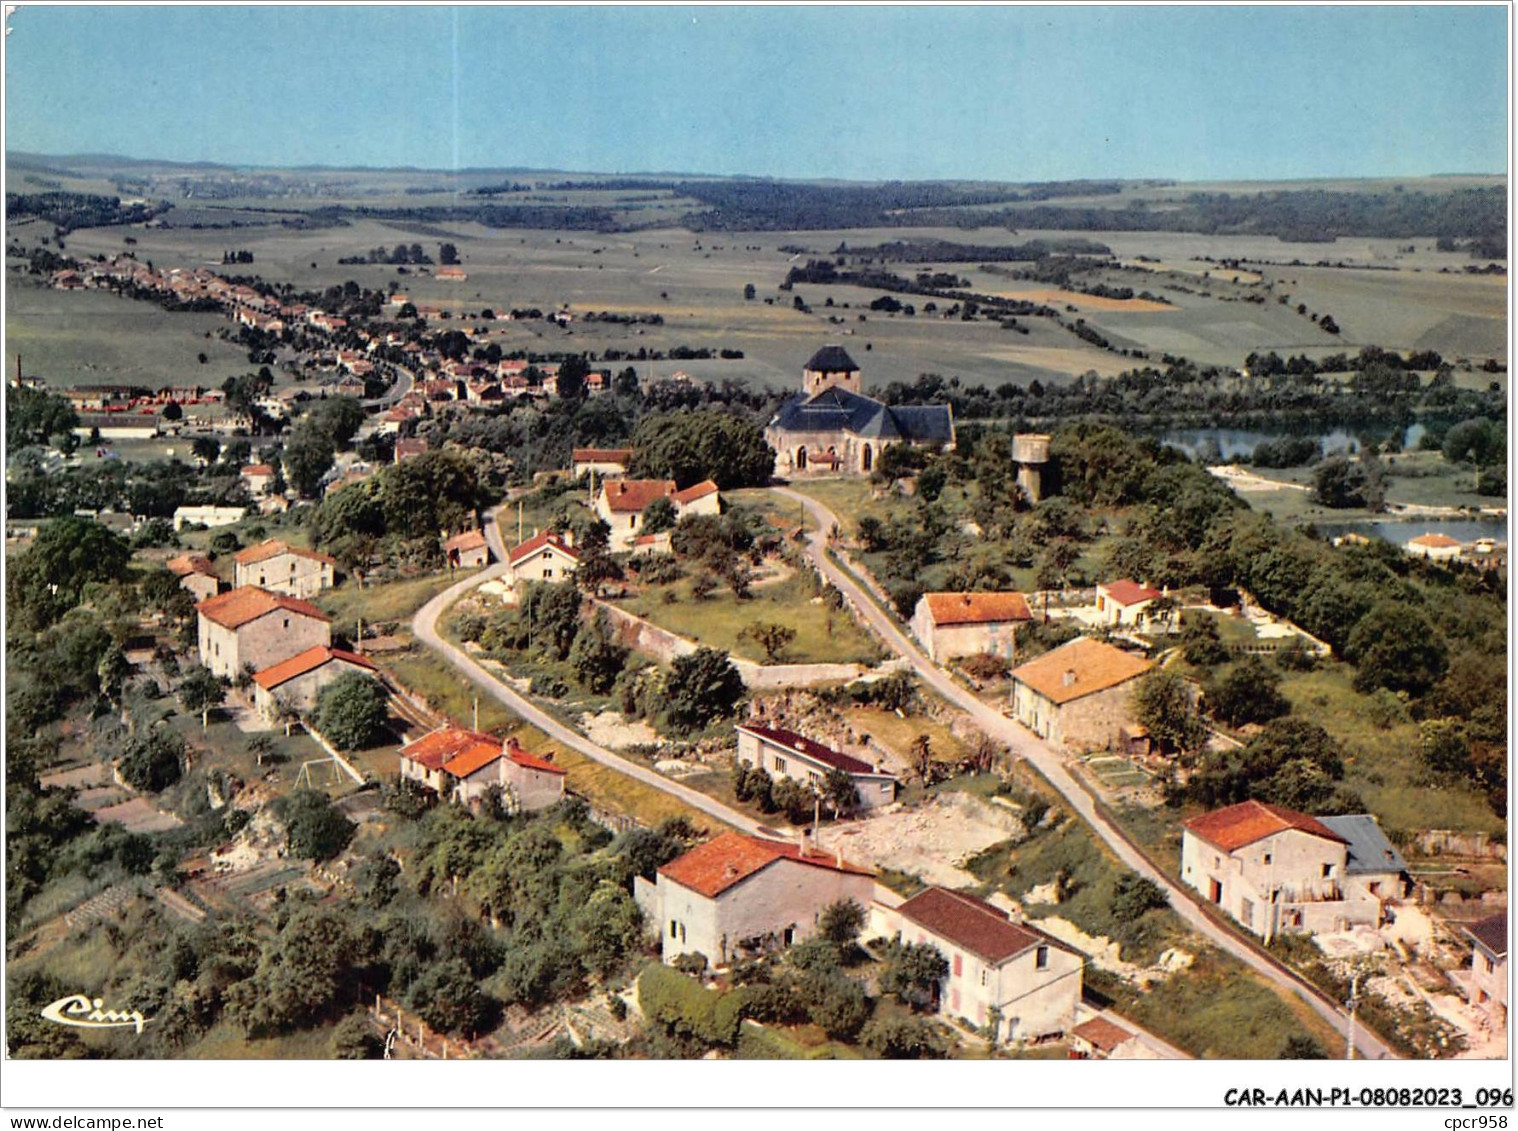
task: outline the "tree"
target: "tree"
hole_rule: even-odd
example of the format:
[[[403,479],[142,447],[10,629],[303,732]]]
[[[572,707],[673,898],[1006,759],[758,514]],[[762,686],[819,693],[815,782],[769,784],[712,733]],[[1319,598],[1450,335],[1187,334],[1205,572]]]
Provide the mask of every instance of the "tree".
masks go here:
[[[928,943],[896,946],[887,957],[886,967],[879,980],[881,992],[892,994],[915,1010],[921,1010],[927,1006],[935,989],[949,974],[949,962],[936,947]]]
[[[1252,798],[1306,812],[1345,811],[1335,784],[1343,778],[1343,753],[1339,744],[1319,725],[1293,716],[1270,721],[1243,749],[1220,749],[1206,752],[1186,788],[1192,798],[1210,807],[1226,806]]]
[[[1222,643],[1216,623],[1211,616],[1197,615],[1183,618],[1180,645],[1183,657],[1187,663],[1197,667],[1208,667],[1227,662],[1230,653]]]
[[[629,442],[635,453],[628,473],[636,477],[674,479],[683,489],[709,478],[722,490],[766,485],[774,470],[775,452],[765,441],[761,429],[745,418],[717,411],[681,411],[650,414],[639,421]]]
[[[1198,751],[1209,736],[1208,728],[1197,713],[1190,685],[1182,676],[1168,668],[1154,668],[1139,681],[1133,696],[1134,718],[1147,729],[1151,738],[1162,752],[1188,756]]]
[[[1462,723],[1455,719],[1429,719],[1419,724],[1419,752],[1424,765],[1434,774],[1443,778],[1463,778],[1471,771],[1471,750]]]
[[[589,373],[589,364],[583,357],[573,356],[566,359],[560,364],[556,381],[556,386],[559,397],[566,400],[576,400],[582,398],[585,393],[586,379]]]
[[[858,1043],[881,1058],[896,1060],[942,1059],[947,1056],[946,1044],[936,1031],[924,1020],[908,1016],[891,1016],[877,1013],[860,1031]]]
[[[795,629],[777,623],[763,622],[752,622],[741,631],[740,635],[754,641],[763,651],[768,662],[775,663],[790,644],[794,642],[797,634]]]
[[[316,729],[330,742],[341,750],[357,750],[373,744],[385,734],[388,716],[388,695],[379,681],[366,674],[350,671],[323,688],[318,698],[314,715]]]
[[[450,242],[445,242],[440,244],[439,251],[439,263],[442,265],[458,265],[460,261],[458,251],[455,245]]]
[[[1123,872],[1115,882],[1111,909],[1115,918],[1124,923],[1133,923],[1149,911],[1168,906],[1168,899],[1163,888],[1149,879],[1132,872]]]
[[[407,1003],[433,1030],[460,1035],[471,1039],[493,1027],[500,1012],[500,1004],[482,991],[474,975],[463,961],[453,958],[428,966],[422,975],[408,990]]]
[[[756,290],[755,285],[751,283],[747,283],[743,291],[744,299],[751,302],[756,296]]]
[[[157,792],[167,788],[179,780],[183,772],[184,742],[176,733],[163,727],[159,727],[148,732],[135,735],[128,740],[118,767],[121,777],[134,788],[144,792]]]
[[[330,436],[308,421],[297,427],[286,442],[283,455],[284,472],[291,485],[306,499],[317,496],[323,478],[334,464],[335,446]]]
[[[1335,456],[1322,461],[1314,471],[1313,499],[1323,506],[1338,509],[1366,506],[1367,477],[1365,470],[1360,464],[1342,456]]]
[[[1327,1059],[1327,1054],[1314,1038],[1305,1034],[1293,1034],[1285,1041],[1277,1059],[1299,1059],[1318,1060]]]
[[[625,573],[621,565],[601,546],[586,552],[574,572],[574,581],[580,587],[593,594],[599,594],[609,582],[620,581],[625,578]]]
[[[165,406],[162,414],[164,420],[172,422],[181,420],[183,416],[183,411],[180,405],[176,402],[172,401]]]
[[[124,579],[131,552],[128,542],[91,519],[67,515],[44,524],[32,545],[8,564],[6,581],[9,617],[22,627],[34,631],[47,627],[80,602],[85,586],[93,582],[109,582]]]
[[[1367,692],[1383,687],[1417,696],[1429,690],[1443,675],[1448,663],[1448,651],[1442,636],[1421,610],[1404,600],[1388,600],[1376,603],[1350,633],[1345,649],[1345,657],[1356,666],[1354,685],[1357,691]]]
[[[191,445],[191,451],[195,458],[207,464],[214,464],[220,454],[221,448],[220,442],[216,438],[203,436],[194,438]]]
[[[1209,686],[1206,693],[1206,701],[1214,716],[1229,725],[1235,727],[1255,723],[1262,723],[1289,713],[1290,704],[1280,691],[1281,676],[1279,672],[1268,667],[1257,657],[1252,656],[1237,665],[1221,679]]]
[[[346,1017],[333,1028],[330,1046],[333,1058],[340,1060],[360,1060],[379,1059],[383,1053],[383,1043],[373,1031],[367,1013],[357,1012]]]
[[[823,780],[821,796],[826,807],[832,811],[835,816],[850,816],[856,811],[860,803],[858,790],[851,776],[845,771],[836,767],[830,769]]]
[[[336,808],[326,794],[308,789],[300,789],[276,801],[274,810],[286,827],[287,848],[293,854],[305,859],[323,861],[335,857],[347,847],[357,827]]]
[[[336,446],[346,446],[353,437],[365,419],[365,412],[359,400],[348,396],[333,396],[317,401],[307,415],[304,422],[325,436]]]
[[[687,733],[702,729],[716,718],[729,716],[744,693],[744,682],[726,652],[702,646],[693,653],[675,658],[666,685],[665,719],[674,730]]]
[[[222,681],[207,668],[197,665],[185,676],[178,689],[179,699],[185,710],[193,714],[200,713],[204,730],[208,728],[209,711],[218,706],[225,700],[226,688]]]
[[[818,933],[842,951],[856,942],[866,922],[867,912],[854,899],[848,899],[833,903],[824,908],[818,923]]]
[[[649,504],[644,510],[642,526],[643,533],[651,535],[674,529],[678,519],[673,501],[666,496],[661,496]]]
[[[595,694],[607,694],[624,666],[630,651],[618,643],[605,613],[599,611],[593,620],[581,625],[570,651],[568,661],[576,679],[583,687]]]

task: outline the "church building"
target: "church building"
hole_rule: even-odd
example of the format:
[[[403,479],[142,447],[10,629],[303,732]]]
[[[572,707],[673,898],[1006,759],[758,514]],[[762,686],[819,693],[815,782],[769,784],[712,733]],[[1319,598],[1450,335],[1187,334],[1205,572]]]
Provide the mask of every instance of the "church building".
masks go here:
[[[947,450],[954,447],[955,433],[950,406],[888,406],[863,394],[861,369],[841,346],[829,345],[819,350],[803,368],[803,393],[785,402],[766,428],[765,439],[777,453],[775,474],[781,477],[821,474],[870,474],[883,449],[898,442]]]

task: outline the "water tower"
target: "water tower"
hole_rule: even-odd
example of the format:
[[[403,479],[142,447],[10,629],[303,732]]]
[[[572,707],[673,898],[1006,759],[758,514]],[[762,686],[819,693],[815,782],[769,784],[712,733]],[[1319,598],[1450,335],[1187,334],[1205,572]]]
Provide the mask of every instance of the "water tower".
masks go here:
[[[1017,467],[1017,483],[1031,502],[1036,503],[1042,499],[1044,468],[1049,459],[1050,436],[1046,434],[1018,434],[1013,437],[1013,457]]]

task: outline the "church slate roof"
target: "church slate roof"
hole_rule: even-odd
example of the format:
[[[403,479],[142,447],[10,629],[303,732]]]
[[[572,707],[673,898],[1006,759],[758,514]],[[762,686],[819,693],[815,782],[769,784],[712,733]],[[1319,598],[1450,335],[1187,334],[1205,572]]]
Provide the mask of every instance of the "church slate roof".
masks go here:
[[[770,426],[782,431],[805,432],[845,432],[868,439],[947,443],[954,439],[950,411],[947,406],[888,406],[871,398],[834,387],[824,390],[809,399],[796,396],[783,405]]]
[[[837,345],[826,345],[818,350],[804,368],[809,371],[825,372],[858,371],[859,367],[842,347]]]

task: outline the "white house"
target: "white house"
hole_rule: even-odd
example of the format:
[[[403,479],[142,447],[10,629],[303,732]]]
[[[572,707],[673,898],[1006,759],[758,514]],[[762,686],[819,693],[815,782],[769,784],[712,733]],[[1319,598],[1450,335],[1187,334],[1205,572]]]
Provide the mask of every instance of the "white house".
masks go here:
[[[183,506],[176,509],[173,516],[174,530],[180,531],[188,524],[200,525],[211,528],[237,523],[247,516],[247,509],[243,507],[236,507],[205,505]]]
[[[1113,627],[1139,627],[1148,617],[1148,610],[1152,602],[1164,596],[1160,591],[1125,578],[1096,585],[1096,607],[1101,623]]]
[[[868,909],[873,899],[874,872],[814,847],[728,832],[695,848],[660,868],[653,884],[639,877],[635,882],[636,901],[660,933],[662,958],[668,963],[685,954],[702,954],[713,967],[724,967],[732,961],[805,940],[815,932],[823,911],[834,903],[851,900]]]
[[[877,930],[904,943],[934,945],[949,962],[949,972],[937,988],[936,1003],[941,1011],[985,1030],[995,1025],[997,1041],[1026,1041],[1063,1034],[1073,1027],[1082,992],[1084,954],[1026,922],[1013,922],[1006,913],[978,899],[933,886],[893,908],[877,903],[871,910]]]
[[[272,490],[276,475],[275,467],[267,464],[252,464],[242,468],[240,474],[250,493],[256,499],[261,499]],[[283,410],[281,405],[281,416]]]
[[[1352,880],[1348,873],[1350,842],[1321,819],[1275,805],[1250,800],[1192,818],[1183,825],[1181,879],[1246,928],[1267,939],[1283,932],[1313,933],[1340,930],[1361,922],[1375,926],[1381,924],[1383,903],[1402,894],[1369,888],[1378,881]]]
[[[1411,539],[1406,543],[1405,550],[1407,554],[1438,562],[1456,560],[1462,551],[1459,541],[1446,535],[1438,533],[1426,533]]]
[[[565,537],[550,531],[542,531],[508,551],[508,571],[511,587],[519,593],[523,585],[529,581],[558,582],[572,577],[581,560]]]
[[[715,515],[721,513],[721,497],[716,484],[709,479],[680,491],[674,480],[606,480],[596,498],[595,511],[610,527],[610,546],[613,551],[627,551],[633,548],[642,530],[645,510],[658,499],[667,498],[673,507],[677,521],[689,515]]]
[[[522,749],[513,736],[503,740],[448,724],[402,747],[399,755],[401,776],[465,804],[479,802],[494,787],[500,788],[503,803],[510,810],[534,811],[552,806],[564,798],[566,771],[547,758],[533,755]]]
[[[1508,980],[1506,972],[1508,927],[1506,914],[1498,914],[1469,925],[1465,929],[1473,944],[1472,965],[1467,989],[1470,1004],[1488,1013],[1496,1021],[1505,1027],[1507,1018]]]
[[[602,477],[620,477],[625,476],[633,455],[633,448],[606,449],[587,448],[576,448],[572,450],[571,477],[577,479],[592,472]]]
[[[855,785],[861,808],[868,809],[890,804],[895,800],[898,782],[895,776],[879,767],[837,751],[788,730],[748,723],[737,725],[737,761],[747,767],[763,769],[773,777],[786,777],[820,791],[830,770],[839,770],[847,774]]]
[[[210,560],[199,554],[187,554],[170,559],[165,563],[168,570],[180,579],[180,585],[194,596],[197,602],[216,596],[220,589],[220,580]]]
[[[916,607],[911,622],[912,631],[930,657],[938,664],[954,658],[986,653],[998,655],[1011,662],[1015,657],[1015,635],[1019,625],[1032,621],[1032,615],[1024,595],[1016,592],[933,592],[923,594]]]
[[[253,677],[255,706],[267,720],[278,720],[282,704],[300,713],[314,709],[322,689],[345,674],[354,673],[377,676],[378,668],[369,659],[357,654],[320,645],[255,673]]]

